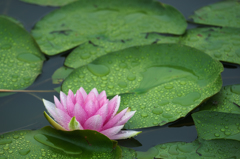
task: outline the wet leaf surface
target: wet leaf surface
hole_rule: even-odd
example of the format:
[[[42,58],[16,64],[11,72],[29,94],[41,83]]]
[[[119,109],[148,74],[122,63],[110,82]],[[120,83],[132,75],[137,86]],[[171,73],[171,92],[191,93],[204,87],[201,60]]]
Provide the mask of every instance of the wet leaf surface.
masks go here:
[[[27,158],[38,157],[42,156],[43,158],[47,157],[56,158],[84,158],[104,158],[108,159],[117,158],[115,159],[121,158],[121,149],[116,143],[105,136],[95,131],[89,130],[80,130],[69,132],[67,132],[56,130],[49,126],[38,130],[33,131],[29,130],[22,130],[8,133],[1,135],[0,140],[0,153],[2,158]],[[128,154],[132,153],[129,149]],[[128,150],[124,150],[127,152]]]
[[[62,83],[65,78],[74,70],[72,69],[64,66],[59,68],[54,72],[54,74],[52,76],[52,80],[53,84],[58,84]]]
[[[83,87],[88,92],[95,86],[99,92],[105,90],[108,96],[121,95],[121,103],[120,108],[121,110],[129,106],[133,110],[138,110],[125,127],[129,129],[148,127],[160,125],[163,125],[184,116],[202,102],[202,101],[218,92],[220,90],[222,83],[220,74],[223,69],[222,64],[200,51],[189,47],[175,44],[153,44],[155,45],[140,46],[134,47],[108,54],[99,58],[87,65],[77,68],[67,77],[62,86],[63,92],[67,93],[70,88],[74,93],[79,87]]]
[[[194,12],[194,15],[193,15],[188,18],[192,18],[194,23],[219,26],[229,27],[233,27],[240,28],[240,17],[239,19],[240,14],[239,9],[240,11],[240,1],[238,0],[226,0],[212,4],[208,6],[205,6],[199,9]]]
[[[33,35],[40,47],[42,51],[48,55],[54,55],[87,42],[92,39],[99,38],[105,38],[111,40],[126,40],[131,39],[137,35],[150,32],[165,33],[181,35],[185,32],[187,25],[183,15],[171,6],[156,1],[146,0],[130,0],[132,1],[124,0],[120,1],[104,0],[101,1],[95,0],[90,1],[86,0],[82,0],[70,4],[52,12],[39,21],[37,23],[32,31]]]
[[[227,113],[212,111],[200,111],[193,114],[192,115],[195,124],[197,129],[198,135],[200,137],[206,140],[219,139],[231,139],[235,140],[240,141],[240,114]]]
[[[36,0],[38,1],[34,0],[20,0],[27,3],[35,4],[43,6],[55,6],[55,7],[59,6],[63,6],[72,2],[76,1],[78,0]]]
[[[41,73],[42,65],[45,58],[32,38],[29,33],[13,20],[2,16],[0,18],[0,56],[0,82],[0,89],[8,89],[13,90],[24,89],[32,84],[37,76]],[[8,95],[5,93],[0,93],[0,96]]]
[[[203,51],[211,56],[216,59],[221,61],[233,63],[240,64],[240,29],[236,28],[220,28],[209,27],[205,28],[197,28],[188,30],[181,40],[180,40],[182,44],[196,48]]]

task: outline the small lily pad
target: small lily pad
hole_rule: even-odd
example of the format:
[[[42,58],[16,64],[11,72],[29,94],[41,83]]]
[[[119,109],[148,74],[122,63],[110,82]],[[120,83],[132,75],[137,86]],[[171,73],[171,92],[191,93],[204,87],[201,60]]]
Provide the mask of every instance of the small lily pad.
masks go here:
[[[42,51],[48,55],[54,55],[82,44],[96,38],[105,38],[111,40],[126,40],[131,39],[137,35],[144,33],[154,32],[159,33],[166,33],[180,35],[184,33],[187,26],[185,19],[181,13],[171,6],[156,1],[148,0],[103,0],[81,0],[72,3],[52,12],[39,21],[37,23],[32,31],[33,35],[40,47]]]
[[[183,37],[181,40],[181,43],[198,49],[203,51],[211,56],[216,59],[222,61],[233,63],[240,64],[240,29],[236,28],[218,28],[208,27],[206,28],[197,28],[189,30],[187,32]]]
[[[206,111],[200,111],[192,114],[193,119],[197,129],[198,135],[200,137],[206,140],[219,139],[231,139],[235,140],[240,141],[240,114],[227,113],[212,111],[208,111],[204,110]]]
[[[212,158],[222,158],[224,155],[224,158],[239,158],[240,156],[240,150],[239,152],[240,143],[239,141],[229,140],[217,139],[219,140],[204,140],[200,138],[198,139],[197,139],[191,143],[179,142],[160,144],[154,147],[158,150],[158,154],[154,157],[156,158],[167,159],[171,158],[172,159],[193,159]],[[139,153],[137,150],[137,157],[141,157],[141,156],[143,152]]]
[[[64,64],[69,67],[76,68],[87,64],[93,61],[97,58],[106,54],[109,53],[134,46],[140,46],[155,43],[176,43],[179,39],[179,37],[164,36],[157,34],[152,33],[150,34],[142,34],[138,36],[133,37],[133,39],[129,39],[125,41],[122,40],[118,41],[112,41],[105,39],[93,39],[89,42],[81,45],[72,51],[67,57]]]
[[[7,18],[1,16],[0,19],[0,59],[0,89],[6,89],[13,90],[24,89],[33,83],[35,79],[41,72],[43,62],[45,59],[44,55],[42,54],[34,40],[31,36],[25,29],[14,21]],[[0,97],[7,94],[0,93]]]
[[[78,0],[36,0],[38,1],[34,0],[20,0],[27,3],[35,4],[43,6],[52,6],[56,7],[59,6],[63,6],[72,2],[76,1]]]
[[[88,93],[92,88],[96,88],[100,92],[105,90],[108,96],[114,96],[118,94],[121,96],[121,103],[120,108],[121,110],[129,107],[133,110],[137,110],[135,114],[124,127],[130,129],[162,125],[176,120],[181,117],[183,117],[207,98],[217,93],[221,89],[222,83],[220,74],[223,70],[222,64],[199,50],[182,45],[174,44],[154,44],[152,45],[138,46],[129,48],[101,56],[91,63],[75,69],[64,81],[62,87],[63,92],[67,93],[70,88],[74,92],[82,86]]]
[[[90,130],[83,130],[69,131],[71,132],[56,130],[49,126],[34,131],[28,130],[23,130],[3,134],[0,139],[1,158],[23,158],[43,157],[48,156],[52,158],[60,158],[64,159],[73,158],[93,158],[97,156],[99,158],[110,159],[114,158],[119,159],[121,158],[121,151],[120,147],[116,143],[116,142],[111,140],[102,134],[96,131]],[[7,140],[12,142],[4,142]]]
[[[208,6],[205,6],[199,9],[194,12],[194,15],[193,15],[188,18],[192,18],[194,23],[204,24],[211,25],[229,27],[233,27],[240,28],[240,17],[239,19],[240,14],[239,9],[240,11],[240,1],[238,0],[226,0],[212,4]]]
[[[229,113],[233,113],[240,114],[240,85],[233,85],[229,86],[226,86],[221,89],[221,91],[212,97],[205,103],[200,107],[200,110],[207,110],[221,112]]]
[[[54,72],[54,74],[52,76],[52,83],[55,84],[59,84],[63,82],[63,81],[73,70],[74,69],[70,68],[64,66],[59,68]]]

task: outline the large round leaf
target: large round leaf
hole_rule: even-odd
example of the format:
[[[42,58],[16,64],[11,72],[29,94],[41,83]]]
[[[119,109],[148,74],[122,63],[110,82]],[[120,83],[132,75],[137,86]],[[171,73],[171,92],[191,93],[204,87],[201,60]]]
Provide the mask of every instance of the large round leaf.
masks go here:
[[[203,159],[228,158],[239,158],[240,156],[240,150],[239,152],[240,143],[239,141],[223,140],[209,140],[211,141],[200,139],[196,139],[196,140],[190,143],[180,142],[167,143],[158,145],[149,149],[150,150],[146,152],[145,151],[145,156],[149,155],[149,158],[144,158],[144,159],[148,159],[153,158],[152,155],[156,158],[167,159]],[[137,158],[142,159],[141,156],[143,156],[144,152],[137,152]],[[155,155],[156,153],[157,151],[157,155]]]
[[[34,4],[45,6],[63,6],[67,4],[73,2],[78,0],[36,0],[38,1],[34,0],[21,0],[21,1]]]
[[[45,58],[41,52],[33,39],[27,31],[23,29],[20,25],[15,23],[13,20],[9,20],[4,17],[0,17],[0,75],[0,89],[10,89],[12,90],[23,89],[27,87],[32,84],[35,79],[41,72],[42,65]]]
[[[0,140],[0,158],[42,158],[56,158],[67,159],[88,158],[121,159],[121,150],[115,141],[113,141],[98,132],[91,130],[78,130],[69,132],[57,130],[52,128],[49,126],[38,130],[32,131],[28,130],[24,130],[12,132],[1,135]]]
[[[201,50],[210,55],[214,58],[219,60],[222,61],[240,64],[240,29],[236,28],[217,28],[210,27],[206,28],[199,28],[188,30],[186,34],[181,40],[181,43],[198,49]]]
[[[187,26],[183,15],[171,6],[156,1],[148,0],[100,0],[82,0],[70,4],[63,7],[50,13],[37,23],[35,27],[32,31],[32,33],[43,52],[49,55],[53,55],[72,48],[89,40],[95,38],[104,37],[111,40],[124,40],[131,39],[132,37],[141,33],[153,32],[178,34],[183,34]]]
[[[240,28],[240,17],[239,19],[240,14],[239,9],[240,11],[240,1],[238,0],[223,0],[225,1],[218,2],[214,4],[212,4],[208,6],[204,6],[204,7],[199,9],[194,12],[195,14],[189,17],[192,18],[195,23],[211,25],[222,26],[231,27],[235,27]]]
[[[135,128],[148,127],[158,125],[163,125],[184,116],[190,111],[200,104],[203,100],[215,94],[220,90],[222,83],[220,74],[223,70],[222,64],[200,51],[183,45],[171,44],[153,44],[155,45],[138,46],[122,50],[102,56],[89,64],[76,69],[67,77],[62,86],[62,89],[66,94],[70,88],[74,92],[82,86],[88,93],[94,86],[99,91],[106,90],[108,96],[113,96],[117,94],[121,94],[121,104],[120,109],[123,109],[127,107],[137,111],[127,124],[127,128]]]
[[[207,110],[221,112],[229,113],[233,113],[240,114],[240,85],[233,85],[229,86],[226,86],[221,89],[221,91],[212,97],[205,103],[200,108],[200,110]]]
[[[240,114],[227,113],[212,111],[208,111],[204,110],[206,111],[200,111],[192,114],[193,119],[197,129],[198,135],[200,137],[206,140],[219,139],[230,139],[240,141]]]
[[[163,36],[158,34],[154,34],[152,33],[150,34],[142,34],[134,37],[125,41],[121,40],[117,41],[112,41],[105,39],[92,39],[91,42],[86,43],[82,45],[81,45],[72,51],[67,57],[64,64],[69,67],[76,68],[87,64],[91,62],[97,58],[106,54],[109,53],[123,49],[134,46],[138,46],[150,44],[155,43],[173,43],[178,42],[179,38],[180,37]]]

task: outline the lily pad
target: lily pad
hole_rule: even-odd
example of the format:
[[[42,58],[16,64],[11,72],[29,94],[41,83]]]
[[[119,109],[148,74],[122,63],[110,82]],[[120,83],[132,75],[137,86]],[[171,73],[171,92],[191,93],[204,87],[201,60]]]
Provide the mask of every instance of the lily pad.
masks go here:
[[[43,6],[55,6],[55,7],[59,6],[63,6],[72,2],[76,1],[78,0],[36,0],[38,1],[34,0],[20,0],[27,3],[35,4]]]
[[[14,21],[4,17],[0,17],[0,57],[0,89],[8,89],[13,90],[24,89],[33,83],[35,79],[41,72],[43,62],[45,59],[44,55],[42,54],[34,40],[29,33],[20,26],[20,25],[15,23]],[[0,97],[7,94],[0,93]]]
[[[226,86],[221,89],[221,91],[212,97],[205,103],[200,107],[200,110],[209,110],[213,111],[229,113],[233,113],[240,114],[240,85],[233,85],[229,86]]]
[[[129,39],[125,41],[122,40],[118,41],[112,41],[105,39],[100,39],[102,38],[97,39],[93,39],[89,42],[81,45],[72,51],[67,57],[64,64],[69,67],[76,68],[87,64],[91,62],[97,58],[106,54],[109,53],[116,51],[134,46],[140,46],[155,43],[174,43],[178,42],[179,38],[179,37],[164,36],[157,34],[152,33],[150,34],[140,34],[139,36],[135,36],[133,39]]]
[[[240,141],[240,114],[227,113],[212,111],[198,111],[200,112],[193,113],[192,116],[197,129],[198,135],[200,137],[206,140],[219,139],[231,139],[235,140]]]
[[[154,157],[156,158],[167,159],[192,159],[213,158],[238,158],[240,157],[240,153],[239,149],[240,143],[239,141],[229,140],[217,139],[219,140],[204,140],[200,138],[201,139],[197,139],[191,143],[179,142],[160,144],[150,149],[154,148],[158,150],[158,154]],[[137,158],[142,156],[142,152],[139,153],[137,150]]]
[[[203,51],[211,56],[216,59],[222,61],[233,63],[240,64],[240,29],[236,28],[218,28],[209,27],[205,28],[197,28],[189,30],[187,32],[181,40],[181,43],[198,49]]]
[[[129,129],[147,127],[159,125],[163,125],[184,116],[207,98],[217,93],[221,88],[222,82],[220,74],[223,70],[222,64],[199,50],[182,45],[174,44],[156,44],[152,45],[138,46],[111,53],[100,57],[91,63],[76,69],[63,81],[62,89],[66,94],[70,88],[74,92],[82,86],[88,92],[95,87],[100,92],[105,90],[108,96],[114,96],[121,93],[121,101],[120,110],[129,107],[133,110],[138,110],[125,126]]]
[[[120,147],[122,151],[122,159],[136,159],[136,151],[132,149],[125,147],[120,146]]]
[[[0,158],[35,158],[48,156],[52,158],[60,158],[64,159],[75,158],[103,158],[110,159],[114,158],[119,159],[121,158],[121,151],[120,147],[116,143],[116,142],[111,140],[102,134],[92,130],[78,130],[69,132],[57,130],[48,126],[41,129],[33,131],[28,130],[24,130],[12,132],[1,135],[0,140]]]
[[[55,84],[59,84],[63,82],[63,81],[73,70],[74,69],[70,68],[64,66],[59,68],[54,72],[54,74],[52,76],[52,83]]]
[[[240,14],[239,9],[240,11],[240,1],[238,0],[226,0],[212,4],[208,6],[205,6],[199,9],[194,12],[194,15],[193,15],[188,18],[192,18],[194,23],[212,25],[218,26],[233,27],[240,28],[240,17],[239,19]]]
[[[100,0],[83,0],[79,1],[76,1],[50,13],[37,23],[32,31],[33,35],[40,47],[42,51],[48,55],[54,55],[89,41],[89,40],[102,37],[111,40],[125,40],[130,39],[142,33],[153,32],[175,34],[180,35],[184,33],[187,26],[187,24],[182,14],[173,7],[156,1],[148,0]]]

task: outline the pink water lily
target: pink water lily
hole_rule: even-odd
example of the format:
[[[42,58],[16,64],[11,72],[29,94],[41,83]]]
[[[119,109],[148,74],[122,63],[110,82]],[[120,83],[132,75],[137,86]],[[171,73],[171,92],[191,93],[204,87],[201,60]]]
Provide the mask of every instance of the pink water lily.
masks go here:
[[[43,102],[48,112],[53,118],[49,117],[44,111],[45,116],[52,125],[57,129],[65,131],[82,130],[88,129],[91,130],[95,130],[103,134],[111,139],[123,139],[132,137],[140,133],[139,131],[121,131],[127,121],[134,115],[135,111],[130,111],[129,107],[117,113],[120,103],[120,96],[117,95],[109,101],[104,90],[99,94],[96,88],[92,89],[88,95],[82,87],[74,94],[70,89],[67,95],[60,91],[60,101],[54,95],[54,100],[55,104],[44,99],[43,98]]]

